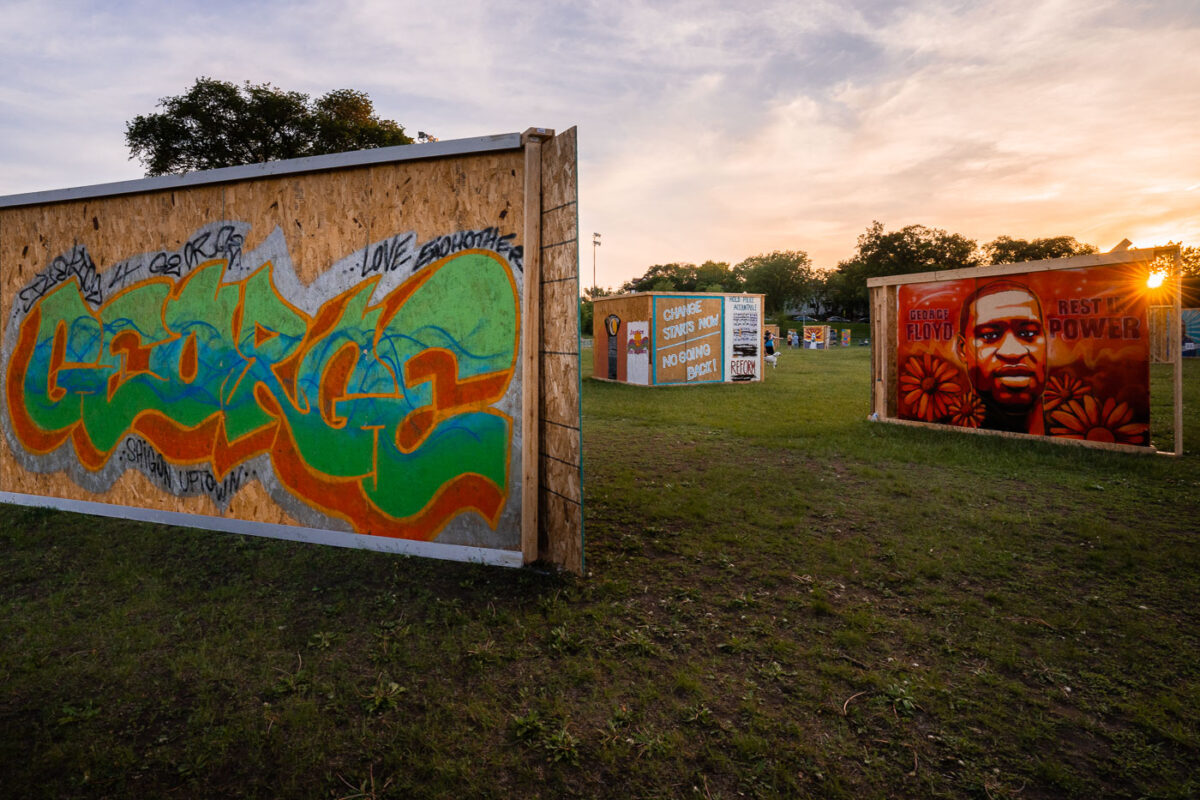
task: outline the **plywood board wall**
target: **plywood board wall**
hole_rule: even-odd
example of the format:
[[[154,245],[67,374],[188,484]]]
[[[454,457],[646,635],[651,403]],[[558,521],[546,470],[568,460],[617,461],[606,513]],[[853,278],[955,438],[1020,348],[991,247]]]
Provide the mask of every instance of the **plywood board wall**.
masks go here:
[[[541,319],[575,318],[577,296],[538,284],[539,313],[524,319],[524,261],[528,202],[525,148],[513,148],[153,190],[0,207],[0,302],[3,308],[5,446],[0,453],[0,490],[7,499],[40,498],[158,514],[180,513],[257,525],[309,528],[331,543],[370,547],[383,540],[428,542],[445,547],[432,555],[513,563],[511,555],[489,560],[489,552],[522,554],[522,441],[548,442],[567,463],[579,446],[540,434],[543,416],[525,432],[520,329],[557,337],[544,351],[564,354],[534,386],[535,403],[578,426],[578,350]],[[552,167],[536,174],[537,219],[552,237],[573,232],[562,215],[543,214],[540,194],[558,192],[573,209],[575,188],[574,131],[552,142]],[[580,499],[579,478],[545,481]],[[552,521],[580,531],[582,513]],[[570,256],[543,261],[565,276]],[[579,548],[565,560],[582,562]]]
[[[1156,343],[1167,361],[1179,326],[1167,312],[1156,325],[1150,303],[1177,295],[1178,285],[1157,289],[1147,280],[1156,265],[1176,257],[1178,248],[1168,247],[949,271],[869,279],[872,315],[872,412],[878,419],[1008,436],[1035,437],[1105,449],[1151,451],[1149,366]],[[1182,403],[1176,380],[1174,441],[1178,452]]]
[[[581,402],[581,350],[579,324],[579,289],[577,129],[572,128],[546,141],[541,148],[540,336],[539,449],[539,558],[577,573],[584,570]]]

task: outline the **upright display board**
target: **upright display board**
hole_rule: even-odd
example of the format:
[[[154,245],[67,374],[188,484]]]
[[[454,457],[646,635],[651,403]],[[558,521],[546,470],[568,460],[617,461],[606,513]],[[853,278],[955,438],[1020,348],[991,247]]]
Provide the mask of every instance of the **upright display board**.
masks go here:
[[[1183,357],[1195,357],[1200,356],[1200,309],[1190,308],[1181,310],[1182,333],[1181,338],[1181,353]]]
[[[1156,295],[1159,302],[1171,289],[1151,289],[1147,280],[1156,255],[1170,257],[1169,249],[1134,251],[978,269],[872,279],[872,344],[875,349],[874,407],[879,418],[1047,437],[1129,449],[1150,448],[1150,333],[1146,311]]]
[[[333,544],[516,566],[542,557],[574,570],[583,569],[579,440],[575,134],[533,129],[521,134],[375,150],[0,199],[0,260],[4,351],[0,500]],[[551,419],[570,433],[546,430]],[[569,511],[547,494],[574,503]]]
[[[762,379],[763,295],[698,293],[637,293],[596,299],[594,307],[593,376],[600,379],[656,386],[708,383],[757,381]]]
[[[805,349],[828,349],[832,336],[832,327],[825,325],[805,325],[803,328],[803,343]]]

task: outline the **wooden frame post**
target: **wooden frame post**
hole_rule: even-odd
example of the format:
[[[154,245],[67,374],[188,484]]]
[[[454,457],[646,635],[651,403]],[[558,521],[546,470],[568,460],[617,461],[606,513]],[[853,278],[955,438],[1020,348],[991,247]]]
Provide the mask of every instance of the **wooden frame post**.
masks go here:
[[[538,556],[540,457],[540,373],[539,342],[541,331],[541,230],[542,219],[541,152],[543,142],[553,137],[553,131],[542,128],[530,128],[521,135],[524,152],[524,278],[522,336],[522,524],[521,540],[524,563],[536,561]]]
[[[1182,349],[1182,280],[1183,282],[1181,248],[1176,245],[1173,258],[1172,281],[1174,286],[1173,309],[1173,322],[1169,335],[1173,337],[1171,342],[1174,355],[1173,406],[1174,426],[1174,453],[1177,457],[1183,454],[1183,372]]]

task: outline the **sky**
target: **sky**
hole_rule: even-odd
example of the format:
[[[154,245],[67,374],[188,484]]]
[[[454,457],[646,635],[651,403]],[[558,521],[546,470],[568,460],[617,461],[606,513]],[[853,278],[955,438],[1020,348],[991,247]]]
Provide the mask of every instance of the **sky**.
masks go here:
[[[581,285],[597,285],[615,287],[657,263],[727,261],[776,250],[804,250],[821,269],[853,256],[858,238],[875,219],[891,231],[914,223],[962,234],[983,244],[1002,235],[1028,239],[1068,234],[1107,251],[1126,237],[1139,247],[1176,242],[1200,246],[1200,3],[1190,0],[992,0],[659,2],[626,0],[493,2],[352,0],[89,2],[0,0],[0,195],[139,178],[144,170],[128,154],[123,135],[128,119],[154,111],[159,98],[184,93],[199,76],[274,85],[318,96],[339,87],[366,91],[380,116],[446,140],[522,131],[530,127],[579,128]]]

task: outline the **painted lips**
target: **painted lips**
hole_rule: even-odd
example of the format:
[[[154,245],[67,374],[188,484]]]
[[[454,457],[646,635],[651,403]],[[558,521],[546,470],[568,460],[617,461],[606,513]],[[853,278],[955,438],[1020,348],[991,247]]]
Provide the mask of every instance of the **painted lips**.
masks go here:
[[[1011,366],[1001,368],[993,374],[996,382],[1008,388],[1020,389],[1029,387],[1037,376],[1033,369],[1026,367]]]

